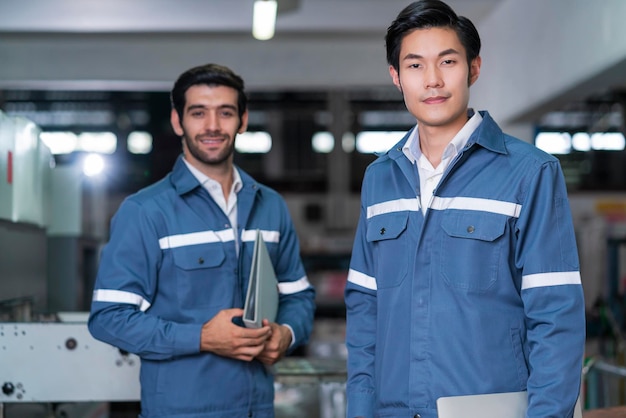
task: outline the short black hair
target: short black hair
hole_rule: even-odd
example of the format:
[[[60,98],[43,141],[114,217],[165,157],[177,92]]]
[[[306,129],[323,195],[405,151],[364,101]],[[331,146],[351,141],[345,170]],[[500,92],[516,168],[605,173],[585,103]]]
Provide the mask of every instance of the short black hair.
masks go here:
[[[180,75],[174,84],[170,96],[172,108],[175,109],[180,119],[183,120],[183,113],[186,102],[185,98],[186,92],[190,87],[197,85],[220,86],[225,86],[230,87],[236,90],[238,94],[238,112],[240,119],[247,109],[247,97],[244,88],[244,83],[243,79],[229,68],[218,64],[210,63],[203,65],[191,68]]]
[[[405,36],[417,29],[426,29],[436,27],[446,27],[454,30],[466,51],[466,57],[469,65],[480,53],[481,41],[477,30],[472,22],[465,17],[457,15],[449,5],[439,0],[420,0],[412,3],[403,9],[388,28],[385,39],[388,64],[399,70],[399,66],[401,43]]]

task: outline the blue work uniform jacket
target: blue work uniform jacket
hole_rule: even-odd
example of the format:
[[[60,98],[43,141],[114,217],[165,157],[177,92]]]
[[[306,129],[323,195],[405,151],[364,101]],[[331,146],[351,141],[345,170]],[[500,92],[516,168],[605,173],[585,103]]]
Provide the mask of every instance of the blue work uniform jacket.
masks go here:
[[[406,417],[437,418],[436,403],[438,397],[528,390],[529,399],[528,418],[571,417],[579,394],[585,337],[585,314],[576,243],[565,185],[558,160],[527,143],[504,134],[487,112],[481,112],[484,119],[445,171],[425,215],[421,212],[418,170],[401,151],[409,135],[367,168],[362,187],[361,210],[345,294],[347,315],[348,381],[347,385],[348,417]]]
[[[274,191],[258,183],[240,169],[242,188],[237,195],[238,227],[234,232],[228,218],[179,158],[170,174],[160,181],[127,198],[112,219],[110,240],[103,250],[96,282],[88,326],[93,337],[142,357],[140,376],[142,417],[176,418],[273,417],[274,386],[272,373],[259,361],[245,362],[200,351],[201,326],[221,310],[243,306],[247,289],[256,229],[262,233],[279,282],[280,303],[276,323],[291,326],[295,339],[291,349],[307,342],[312,328],[314,309],[314,291],[307,279],[300,257],[298,240],[284,200]],[[238,255],[236,250],[235,233],[240,242]]]

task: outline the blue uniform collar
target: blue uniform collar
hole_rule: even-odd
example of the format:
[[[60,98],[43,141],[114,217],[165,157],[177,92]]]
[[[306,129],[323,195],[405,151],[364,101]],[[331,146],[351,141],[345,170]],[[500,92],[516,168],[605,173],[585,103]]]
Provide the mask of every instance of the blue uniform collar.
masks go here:
[[[483,120],[470,137],[467,143],[467,147],[477,144],[493,152],[503,154],[507,153],[504,139],[504,135],[501,129],[491,117],[487,111],[480,111]],[[400,157],[405,157],[402,150],[414,128],[408,131],[402,139],[387,152],[388,157],[397,161]]]
[[[198,187],[202,187],[202,186],[186,166],[183,160],[182,153],[177,159],[171,173],[171,181],[177,193],[181,195],[188,193]],[[242,187],[241,192],[248,191],[252,191],[256,192],[259,189],[258,184],[252,177],[238,167],[237,168],[240,175],[242,183]]]
[[[487,111],[480,111],[480,113],[483,118],[482,122],[470,137],[467,144],[469,147],[475,143],[493,152],[504,154],[508,154],[505,143],[505,137],[501,129],[491,117]]]

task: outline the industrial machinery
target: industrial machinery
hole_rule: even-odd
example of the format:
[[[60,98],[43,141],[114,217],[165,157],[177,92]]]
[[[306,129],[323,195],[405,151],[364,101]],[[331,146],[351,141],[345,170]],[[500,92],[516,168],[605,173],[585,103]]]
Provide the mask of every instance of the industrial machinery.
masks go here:
[[[4,405],[18,403],[44,403],[53,405],[82,402],[86,403],[138,401],[140,396],[139,375],[140,362],[138,357],[96,340],[89,334],[85,320],[74,321],[72,315],[61,315],[66,320],[59,322],[10,322],[0,323],[0,386],[0,418],[4,418]],[[76,318],[81,319],[83,315],[75,314]]]

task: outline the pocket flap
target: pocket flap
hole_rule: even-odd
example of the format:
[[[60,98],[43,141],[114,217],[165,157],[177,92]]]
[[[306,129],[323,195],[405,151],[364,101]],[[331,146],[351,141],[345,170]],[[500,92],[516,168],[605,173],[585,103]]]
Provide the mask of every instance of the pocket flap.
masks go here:
[[[377,215],[368,220],[367,233],[367,240],[370,242],[397,238],[406,228],[408,219],[408,212],[396,212],[396,213]]]
[[[450,211],[443,216],[442,227],[449,236],[461,238],[474,239],[485,241],[493,241],[503,235],[508,218],[506,215],[476,211]]]
[[[222,264],[225,258],[224,250],[221,243],[212,243],[210,244],[201,244],[179,247],[172,249],[175,264],[180,268],[186,270],[191,270],[216,267]]]

